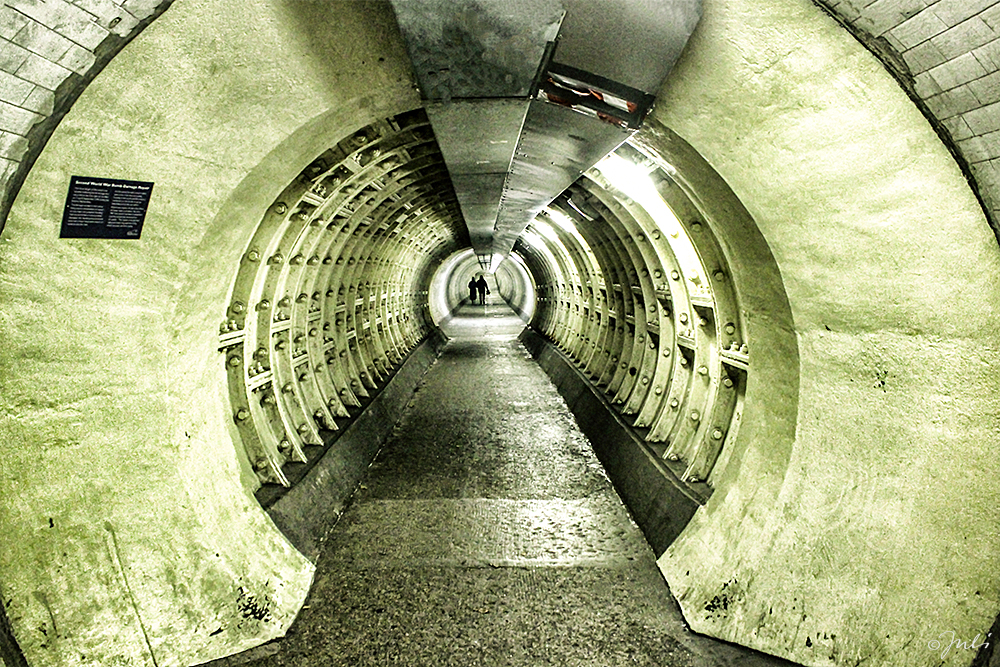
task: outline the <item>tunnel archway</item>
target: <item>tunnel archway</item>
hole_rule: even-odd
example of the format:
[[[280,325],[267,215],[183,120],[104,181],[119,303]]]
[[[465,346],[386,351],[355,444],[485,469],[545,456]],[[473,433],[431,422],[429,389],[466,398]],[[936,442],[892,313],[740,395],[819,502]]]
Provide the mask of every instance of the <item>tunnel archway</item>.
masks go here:
[[[25,184],[4,234],[6,390],[14,417],[4,420],[4,440],[18,444],[4,455],[4,522],[15,548],[4,554],[0,583],[18,638],[34,664],[58,664],[75,647],[86,646],[93,661],[158,654],[181,663],[231,652],[282,633],[307,591],[312,572],[244,492],[255,484],[254,459],[242,460],[231,444],[244,438],[230,408],[225,362],[218,352],[218,319],[229,319],[231,277],[263,215],[320,153],[363,128],[420,107],[390,13],[350,11],[313,24],[338,27],[326,37],[308,29],[283,6],[253,3],[210,11],[179,3],[115,60],[67,117]],[[708,226],[752,218],[781,279],[733,282],[754,363],[749,368],[739,446],[722,451],[713,495],[660,563],[698,629],[812,664],[827,660],[847,664],[862,654],[881,664],[928,658],[906,649],[945,620],[969,638],[989,624],[997,603],[993,411],[989,322],[997,296],[985,277],[995,274],[997,249],[953,164],[860,52],[808,3],[715,3],[636,147],[669,177],[659,190],[678,210],[717,211]],[[594,250],[621,258],[653,257],[592,231],[594,259],[551,224],[566,249],[518,247],[539,289],[535,320],[599,378],[610,369],[593,363],[598,344],[625,347],[624,329],[602,339],[585,281],[601,265]],[[53,239],[67,178],[77,169],[154,180],[157,197],[141,249]],[[598,174],[581,182],[553,209],[588,226],[568,200],[590,200],[604,218],[643,220],[602,185]],[[747,229],[715,234],[735,279],[768,264]],[[811,605],[809,624],[792,624],[801,611],[785,601],[759,625],[766,601],[779,599],[789,572]],[[876,157],[861,183],[815,146],[839,149]],[[253,598],[273,610],[266,623],[238,617],[238,601]],[[235,66],[225,87],[211,85],[223,42]],[[654,271],[668,269],[661,258],[639,290],[645,308],[658,301]],[[873,141],[903,137],[876,148],[856,137],[845,143],[844,118]],[[726,616],[705,611],[725,587],[734,611]],[[621,404],[643,420],[646,402],[624,390]],[[751,428],[753,377],[768,385]],[[81,610],[67,589],[86,592],[102,614]],[[915,209],[934,198],[956,205],[928,214]],[[866,544],[879,530],[894,536],[890,549]],[[53,618],[59,619],[64,641],[44,640]],[[876,195],[892,196],[892,208],[866,210]],[[969,508],[953,525],[941,517],[958,505]],[[908,188],[903,174],[936,174]],[[873,124],[867,108],[886,114],[885,124]],[[892,573],[913,570],[914,581],[902,582]],[[85,474],[83,489],[64,480]],[[336,40],[354,32],[347,50]],[[960,475],[950,461],[968,460]],[[132,604],[121,593],[132,581]]]

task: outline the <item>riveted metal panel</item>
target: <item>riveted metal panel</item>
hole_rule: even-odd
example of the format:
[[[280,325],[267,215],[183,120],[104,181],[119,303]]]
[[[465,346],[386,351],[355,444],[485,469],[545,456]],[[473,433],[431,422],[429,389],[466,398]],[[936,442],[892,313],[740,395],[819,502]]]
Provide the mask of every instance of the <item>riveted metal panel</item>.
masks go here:
[[[563,107],[535,100],[531,102],[503,194],[493,252],[506,255],[513,246],[514,241],[523,231],[534,216],[579,177],[581,173],[620,145],[631,135],[631,131]]]
[[[558,44],[553,60],[649,93],[656,93],[668,73],[676,62],[701,16],[701,0],[565,0],[567,12],[560,31]]]
[[[528,101],[524,99],[479,99],[455,101],[449,104],[438,103],[428,105],[426,110],[435,132],[441,152],[452,175],[468,173],[507,173],[528,108]]]
[[[564,13],[562,3],[557,0],[393,0],[392,4],[411,59],[423,99],[447,101],[456,98],[527,98],[547,45],[555,39]]]

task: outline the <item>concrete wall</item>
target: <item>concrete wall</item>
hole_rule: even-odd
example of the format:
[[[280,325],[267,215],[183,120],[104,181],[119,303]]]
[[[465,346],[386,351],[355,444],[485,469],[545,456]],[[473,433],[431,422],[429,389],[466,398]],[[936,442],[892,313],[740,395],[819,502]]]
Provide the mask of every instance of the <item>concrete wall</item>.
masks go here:
[[[313,569],[279,534],[240,483],[241,463],[232,442],[223,371],[214,344],[232,272],[259,214],[316,154],[355,129],[418,104],[391,16],[383,4],[180,0],[114,59],[67,116],[29,177],[0,239],[0,395],[5,405],[0,420],[0,526],[8,540],[0,557],[0,594],[30,664],[189,664],[247,647],[283,632],[303,600]],[[652,121],[670,127],[702,154],[745,203],[775,254],[792,308],[801,356],[798,421],[787,463],[775,468],[767,439],[751,442],[694,522],[660,562],[695,628],[811,664],[969,664],[971,650],[932,651],[927,645],[948,631],[967,642],[988,627],[998,608],[996,333],[998,247],[950,155],[880,66],[806,0],[713,0]],[[829,2],[853,26],[887,38],[921,80],[918,89],[964,151],[988,202],[999,201],[991,137],[1000,124],[1000,93],[993,82],[992,0]],[[10,0],[0,10],[0,70],[6,73],[1,179],[9,195],[30,158],[30,132],[58,107],[61,82],[92,74],[105,39],[126,39],[159,4]],[[145,179],[157,182],[142,242],[59,241],[56,231],[71,174]]]
[[[968,166],[995,228],[1000,217],[1000,142],[1000,4],[993,0],[818,0],[886,61],[911,93],[954,144],[961,160]]]
[[[418,105],[391,13],[379,3],[179,2],[132,42],[85,92],[49,142],[15,204],[0,243],[1,395],[0,528],[6,537],[0,557],[0,594],[30,665],[188,665],[239,650],[285,632],[310,586],[313,566],[285,540],[242,485],[217,337],[234,271],[255,224],[282,189],[320,152],[363,125]],[[140,241],[58,240],[58,228],[69,179],[74,174],[155,181],[149,213]]]
[[[0,218],[5,218],[13,199],[32,165],[54,129],[82,91],[120,50],[171,4],[171,0],[8,0],[0,6],[0,157]]]
[[[930,127],[880,65],[831,19],[804,0],[718,0],[705,3],[705,16],[675,72],[661,92],[651,129],[662,123],[691,144],[731,187],[758,225],[777,261],[793,316],[800,357],[797,422],[789,456],[777,467],[769,439],[751,441],[739,459],[731,461],[709,501],[659,563],[694,629],[809,664],[965,665],[975,657],[975,649],[946,648],[950,637],[981,644],[1000,606],[1000,516],[998,495],[996,351],[1000,342],[995,326],[1000,255],[995,238],[956,164]],[[779,394],[795,377],[757,377]]]

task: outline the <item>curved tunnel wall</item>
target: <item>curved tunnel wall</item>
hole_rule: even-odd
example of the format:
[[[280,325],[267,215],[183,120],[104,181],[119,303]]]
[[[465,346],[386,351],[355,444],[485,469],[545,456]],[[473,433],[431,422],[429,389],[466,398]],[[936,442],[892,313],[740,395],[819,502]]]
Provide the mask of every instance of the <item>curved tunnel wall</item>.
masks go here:
[[[739,3],[714,0],[638,145],[654,166],[660,192],[686,223],[705,222],[732,277],[734,318],[750,348],[740,433],[705,466],[715,492],[660,563],[694,628],[811,664],[938,664],[937,654],[921,649],[944,626],[967,639],[984,632],[997,608],[995,402],[989,377],[996,249],[954,165],[877,66],[807,2]],[[282,632],[304,599],[312,571],[260,511],[248,492],[259,483],[251,458],[243,459],[217,333],[219,318],[230,320],[232,273],[245,259],[262,215],[323,151],[362,129],[418,107],[391,14],[380,4],[339,3],[336,17],[319,3],[214,3],[211,10],[180,2],[113,61],[63,122],[25,184],[4,233],[4,421],[3,526],[14,548],[3,551],[0,590],[30,664],[113,664],[156,657],[160,664],[188,664],[250,646]],[[691,374],[661,360],[668,332],[679,339],[681,310],[667,306],[654,271],[670,269],[670,256],[624,239],[654,228],[597,173],[583,180],[552,208],[573,219],[584,242],[549,225],[561,241],[517,248],[539,288],[535,322],[585,365],[637,421],[671,426],[680,467],[709,459],[700,444],[712,431],[668,420],[654,399],[657,375],[694,383],[700,359],[710,359],[705,396],[725,391],[721,317],[695,332]],[[66,183],[73,172],[155,181],[157,185],[143,240],[133,245],[55,239]],[[631,313],[636,331],[596,323],[598,313]],[[659,327],[659,357],[647,353],[652,322]],[[623,291],[588,292],[602,277]],[[969,664],[971,653],[954,651],[949,664]],[[775,267],[766,278],[751,275],[756,266]],[[845,168],[844,152],[864,159]],[[613,223],[610,233],[587,218]]]
[[[261,483],[288,488],[325,452],[342,426],[393,373],[408,353],[428,335],[431,325],[428,294],[433,269],[455,248],[467,244],[467,234],[426,115],[420,109],[365,126],[316,158],[280,196],[257,227],[237,270],[227,318],[220,327],[220,348],[225,352],[231,402],[242,445]]]
[[[1000,605],[998,581],[996,398],[990,374],[998,341],[992,322],[998,297],[995,277],[1000,259],[996,241],[962,175],[929,126],[880,66],[807,2],[711,3],[690,49],[662,92],[647,142],[668,151],[671,143],[655,131],[662,124],[680,136],[725,180],[753,218],[775,259],[789,303],[799,354],[798,387],[780,375],[768,378],[778,392],[797,396],[793,441],[754,440],[740,455],[737,477],[722,485],[659,562],[694,629],[768,649],[810,665],[853,660],[969,663],[975,650],[940,655],[927,645],[942,632],[984,638]],[[676,164],[679,176],[687,178],[687,164]]]
[[[1,522],[8,538],[0,558],[0,587],[17,639],[30,665],[157,663],[161,665],[192,665],[254,645],[283,633],[305,599],[314,570],[267,518],[249,491],[259,483],[239,445],[243,441],[230,404],[225,356],[219,350],[219,325],[230,313],[233,278],[264,215],[317,157],[361,129],[419,107],[392,14],[383,4],[347,4],[241,2],[206,5],[179,2],[126,48],[80,98],[33,169],[8,220],[3,239],[4,307],[3,392],[7,406],[0,428],[4,442]],[[66,184],[73,173],[153,181],[154,193],[141,240],[129,242],[57,239]]]

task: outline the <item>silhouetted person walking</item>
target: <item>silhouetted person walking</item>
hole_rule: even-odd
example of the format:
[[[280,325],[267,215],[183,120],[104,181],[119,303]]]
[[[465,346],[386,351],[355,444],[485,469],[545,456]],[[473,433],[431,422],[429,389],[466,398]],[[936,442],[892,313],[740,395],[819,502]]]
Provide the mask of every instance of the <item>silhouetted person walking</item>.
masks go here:
[[[480,303],[485,304],[485,296],[490,293],[484,276],[481,275],[476,282]]]
[[[470,303],[474,304],[476,303],[477,289],[477,280],[473,277],[468,284],[469,290],[469,297]]]

